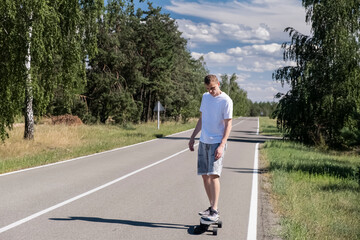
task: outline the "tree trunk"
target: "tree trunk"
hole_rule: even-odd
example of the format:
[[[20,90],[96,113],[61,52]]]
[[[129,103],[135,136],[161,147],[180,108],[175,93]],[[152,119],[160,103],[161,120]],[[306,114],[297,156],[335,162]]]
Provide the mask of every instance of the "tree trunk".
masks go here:
[[[32,140],[34,137],[34,123],[33,108],[32,103],[33,105],[33,91],[32,86],[31,71],[31,53],[30,55],[31,44],[32,28],[30,25],[29,30],[29,37],[28,54],[25,63],[27,70],[27,76],[25,90],[25,112],[24,114],[25,118],[25,122],[24,139]]]
[[[146,121],[147,123],[150,118],[151,110],[151,99],[152,93],[150,89],[149,91],[149,96],[148,101],[147,112]]]

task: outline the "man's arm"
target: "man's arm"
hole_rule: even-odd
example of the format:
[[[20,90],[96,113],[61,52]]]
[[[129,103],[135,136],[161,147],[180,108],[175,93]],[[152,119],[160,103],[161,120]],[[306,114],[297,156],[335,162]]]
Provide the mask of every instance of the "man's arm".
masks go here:
[[[226,119],[224,120],[225,124],[224,134],[221,142],[218,148],[216,149],[215,154],[215,160],[220,159],[223,154],[225,146],[226,143],[230,134],[232,126],[232,119]]]
[[[195,139],[196,135],[201,131],[202,123],[202,114],[200,111],[200,117],[194,130],[190,138],[189,145],[189,147],[190,151],[194,151],[194,147]]]

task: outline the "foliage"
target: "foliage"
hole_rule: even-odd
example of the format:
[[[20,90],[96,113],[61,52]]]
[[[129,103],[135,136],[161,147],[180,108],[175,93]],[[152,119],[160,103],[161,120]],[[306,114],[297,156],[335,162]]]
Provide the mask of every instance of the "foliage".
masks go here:
[[[284,60],[291,60],[296,62],[296,66],[290,66],[278,69],[272,77],[282,82],[290,83],[291,89],[288,93],[282,96],[274,116],[278,118],[279,123],[289,135],[291,139],[299,140],[303,142],[329,145],[333,147],[339,147],[346,143],[344,136],[345,129],[356,132],[360,130],[360,83],[359,79],[360,73],[359,35],[360,31],[360,4],[358,0],[334,0],[328,1],[320,0],[303,0],[303,5],[306,9],[306,22],[311,23],[312,35],[308,36],[302,34],[291,28],[285,29],[291,37],[291,43],[283,43],[284,53]]]
[[[165,109],[165,116],[178,120],[182,118],[185,122],[191,117],[197,116],[200,103],[202,80],[206,72],[202,60],[195,61],[191,58],[190,54],[186,49],[186,40],[181,37],[174,20],[170,18],[168,14],[161,13],[161,8],[154,8],[150,2],[146,11],[139,9],[135,12],[133,1],[120,1],[109,1],[102,19],[99,24],[98,47],[99,51],[95,58],[90,61],[89,68],[87,72],[88,82],[84,95],[87,96],[90,113],[104,123],[111,117],[118,123],[147,121],[153,118],[153,109],[157,101],[161,101]]]
[[[100,15],[103,4],[103,0],[83,0],[79,1],[57,0],[51,2],[44,0],[21,0],[15,1],[5,0],[0,2],[0,75],[1,81],[0,96],[2,100],[0,104],[0,136],[3,141],[7,137],[6,129],[11,128],[15,117],[25,109],[26,115],[34,110],[36,115],[43,115],[52,99],[56,88],[61,89],[65,100],[65,107],[69,106],[75,89],[85,82],[85,57],[91,58],[96,53],[96,32],[94,27],[97,19]],[[31,103],[27,104],[24,108],[24,103]],[[28,62],[28,67],[24,65]],[[34,105],[32,110],[32,101]],[[27,120],[25,125],[27,128]]]
[[[228,94],[233,101],[233,115],[236,116],[244,116],[248,115],[250,108],[250,103],[247,97],[247,92],[239,87],[238,83],[236,82],[237,78],[236,74],[235,73],[231,75],[230,80],[227,74],[221,76],[221,89]]]

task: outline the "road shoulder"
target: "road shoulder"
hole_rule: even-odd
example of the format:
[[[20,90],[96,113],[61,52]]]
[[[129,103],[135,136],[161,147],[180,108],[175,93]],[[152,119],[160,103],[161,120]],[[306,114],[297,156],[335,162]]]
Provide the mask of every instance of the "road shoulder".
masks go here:
[[[258,234],[257,239],[272,240],[281,240],[280,233],[281,229],[280,222],[280,218],[274,210],[273,203],[274,199],[271,198],[270,186],[270,178],[269,174],[266,169],[267,169],[267,165],[266,161],[262,155],[260,150],[259,152],[259,168],[261,173],[259,177],[259,193],[258,200],[259,204],[258,209],[259,213],[258,228]],[[262,145],[260,145],[261,150]]]

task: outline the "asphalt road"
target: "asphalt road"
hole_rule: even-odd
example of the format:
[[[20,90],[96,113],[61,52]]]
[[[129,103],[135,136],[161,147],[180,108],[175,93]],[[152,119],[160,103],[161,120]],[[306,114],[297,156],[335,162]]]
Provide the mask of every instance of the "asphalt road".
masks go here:
[[[186,149],[192,130],[136,145],[57,164],[10,174],[0,175],[0,240],[40,239],[77,239],[152,239],[208,239],[211,232],[199,236],[192,235],[192,230],[199,222],[198,211],[208,208],[208,201],[202,185],[202,179],[196,173],[196,148],[194,153]],[[218,239],[247,239],[254,164],[255,145],[265,139],[257,134],[258,118],[241,118],[233,120],[233,127],[228,143],[228,148],[225,154],[224,167],[221,179],[221,191],[219,208],[224,227],[218,231]]]

